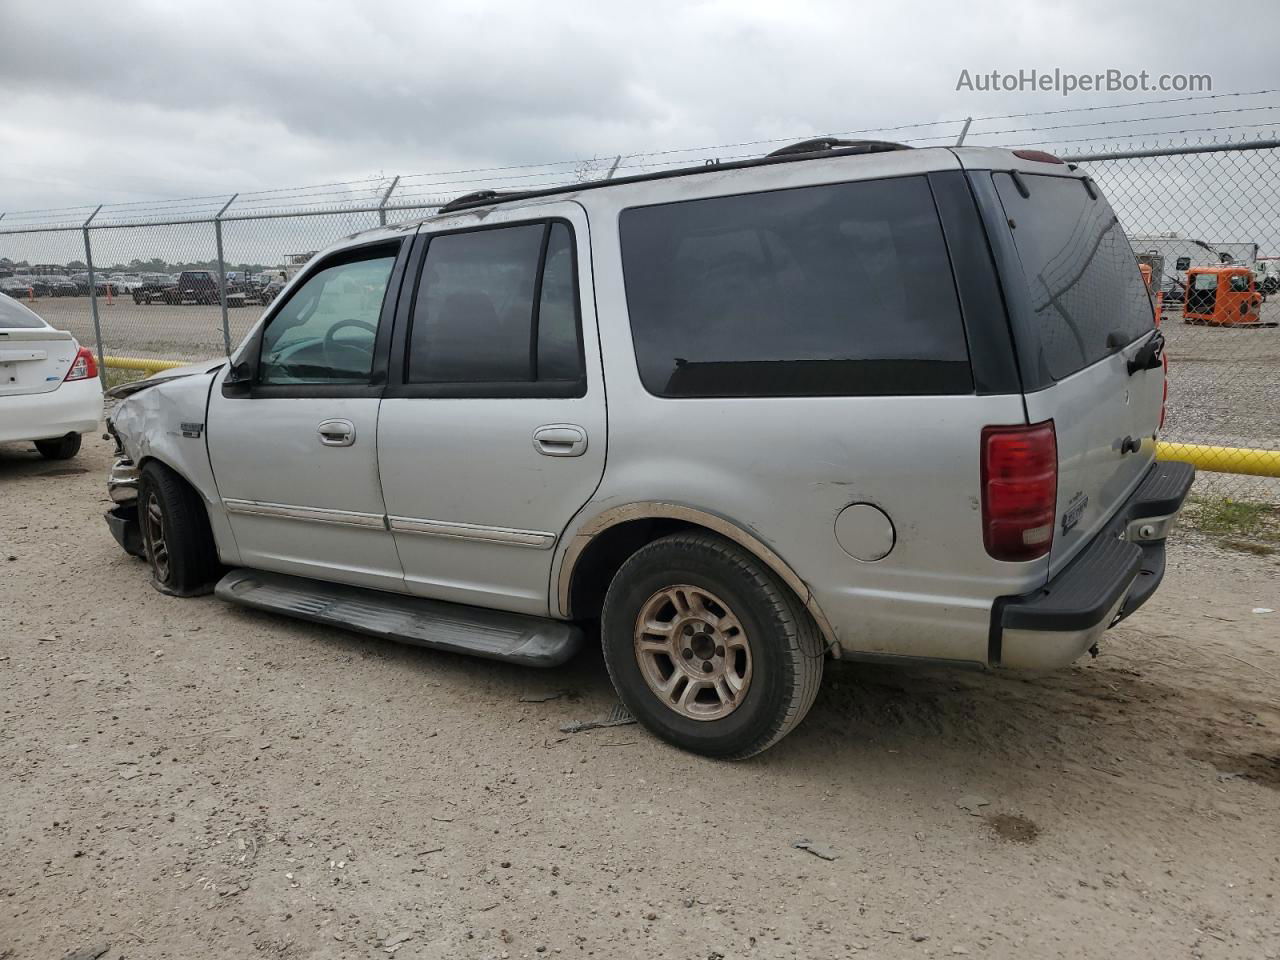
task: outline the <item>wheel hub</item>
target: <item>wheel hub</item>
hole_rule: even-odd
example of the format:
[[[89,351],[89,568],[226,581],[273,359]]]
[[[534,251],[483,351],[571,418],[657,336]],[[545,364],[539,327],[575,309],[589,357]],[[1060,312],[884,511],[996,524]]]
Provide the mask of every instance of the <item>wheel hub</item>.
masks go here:
[[[735,613],[719,597],[701,587],[683,584],[660,589],[645,602],[637,617],[634,635],[636,661],[651,691],[668,708],[685,717],[698,720],[719,720],[735,710],[745,697],[751,679],[752,657],[747,637]]]
[[[158,496],[153,490],[148,496],[143,514],[143,531],[149,557],[157,580],[166,584],[169,578],[170,562],[163,512]]]

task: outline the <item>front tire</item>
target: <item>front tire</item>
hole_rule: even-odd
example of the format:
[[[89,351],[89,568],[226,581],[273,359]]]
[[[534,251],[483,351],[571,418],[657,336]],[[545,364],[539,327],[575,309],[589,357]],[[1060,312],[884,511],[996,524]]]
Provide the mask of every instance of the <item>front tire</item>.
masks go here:
[[[81,447],[82,439],[79,433],[69,433],[60,438],[35,441],[36,450],[46,459],[53,460],[63,460],[70,459],[77,455]]]
[[[180,596],[191,596],[208,592],[220,570],[219,563],[205,507],[197,493],[173,471],[154,461],[143,468],[138,494],[138,515],[145,558],[151,567],[154,585],[162,592]]]
[[[604,603],[601,631],[606,665],[621,700],[648,730],[678,747],[711,757],[740,760],[765,750],[791,731],[807,713],[817,694],[823,670],[823,641],[815,623],[796,596],[753,556],[727,540],[709,533],[691,532],[667,536],[641,548],[624,563],[610,585]]]

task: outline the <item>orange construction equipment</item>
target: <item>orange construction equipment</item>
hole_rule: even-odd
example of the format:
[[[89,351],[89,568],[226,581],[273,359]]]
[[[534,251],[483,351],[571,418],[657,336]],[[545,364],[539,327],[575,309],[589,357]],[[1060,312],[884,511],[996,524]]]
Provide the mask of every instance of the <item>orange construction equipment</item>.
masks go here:
[[[1184,313],[1184,323],[1217,326],[1251,327],[1278,326],[1277,322],[1263,322],[1260,318],[1262,296],[1257,290],[1253,271],[1243,266],[1193,267],[1187,273]]]

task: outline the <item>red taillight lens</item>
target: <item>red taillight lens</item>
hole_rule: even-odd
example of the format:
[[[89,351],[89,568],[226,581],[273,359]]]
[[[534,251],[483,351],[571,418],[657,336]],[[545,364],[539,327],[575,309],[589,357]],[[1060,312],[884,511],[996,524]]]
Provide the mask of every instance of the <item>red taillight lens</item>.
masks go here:
[[[63,381],[74,381],[93,378],[97,377],[97,369],[95,360],[91,351],[85,347],[80,347],[76,356],[66,376]]]
[[[982,511],[984,542],[988,554],[997,560],[1020,561],[1035,559],[1048,553],[1053,539],[1057,489],[1057,462],[1056,437],[1053,422],[1047,421],[1033,426],[988,426],[982,430]]]

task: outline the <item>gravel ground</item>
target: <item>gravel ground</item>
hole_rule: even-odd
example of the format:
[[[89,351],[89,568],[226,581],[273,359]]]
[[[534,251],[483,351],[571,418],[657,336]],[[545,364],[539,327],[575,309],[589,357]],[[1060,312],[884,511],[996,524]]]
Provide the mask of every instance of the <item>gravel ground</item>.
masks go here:
[[[107,354],[193,361],[223,355],[224,345],[220,305],[197,305],[135,304],[128,295],[113,298],[111,305],[99,298],[99,315]],[[26,304],[54,327],[71,331],[83,345],[97,344],[89,297],[39,298]],[[264,312],[259,305],[228,309],[228,324],[234,348]]]
[[[119,552],[101,520],[108,446],[94,439],[72,463],[46,463],[16,444],[0,448],[0,621],[7,625],[0,655],[0,804],[0,958],[55,958],[107,946],[105,960],[184,957],[383,958],[650,957],[654,958],[927,957],[1280,957],[1280,614],[1252,610],[1280,607],[1278,559],[1223,551],[1195,534],[1179,534],[1159,598],[1107,637],[1102,658],[1045,676],[913,670],[834,663],[811,716],[778,747],[744,764],[711,763],[664,746],[633,725],[565,735],[562,724],[606,716],[614,701],[599,655],[589,651],[561,670],[539,672],[393,645],[198,599],[171,599],[150,588],[143,565]]]

